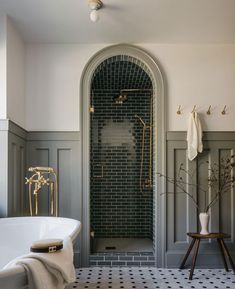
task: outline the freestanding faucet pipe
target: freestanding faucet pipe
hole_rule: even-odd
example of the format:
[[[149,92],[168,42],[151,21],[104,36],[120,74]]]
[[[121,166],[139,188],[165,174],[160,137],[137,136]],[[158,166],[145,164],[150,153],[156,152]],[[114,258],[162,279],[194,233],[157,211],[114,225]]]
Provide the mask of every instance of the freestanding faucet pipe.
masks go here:
[[[54,168],[46,167],[30,167],[27,171],[35,173],[29,178],[24,178],[26,179],[26,183],[24,183],[29,185],[29,203],[30,215],[32,216],[34,215],[33,210],[33,203],[32,198],[34,195],[34,203],[35,213],[36,217],[38,215],[39,207],[39,199],[38,201],[39,194],[43,186],[47,185],[49,187],[50,193],[50,214],[55,216],[58,217],[58,187],[57,176],[53,169]],[[47,178],[44,178],[46,174]],[[34,187],[33,191],[32,192],[33,185]],[[52,179],[51,177],[52,174]]]

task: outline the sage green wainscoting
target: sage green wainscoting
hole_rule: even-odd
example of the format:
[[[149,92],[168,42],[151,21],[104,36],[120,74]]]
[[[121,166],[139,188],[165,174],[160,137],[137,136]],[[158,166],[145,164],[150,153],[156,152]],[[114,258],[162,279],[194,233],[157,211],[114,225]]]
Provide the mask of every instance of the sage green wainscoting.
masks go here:
[[[58,178],[59,200],[59,216],[64,217],[73,218],[82,221],[82,206],[81,183],[81,151],[80,132],[29,132],[27,140],[27,168],[31,166],[46,166],[53,167],[57,173]],[[42,192],[40,202],[41,213],[45,215],[49,214],[49,195],[44,187],[43,189],[45,193]],[[75,248],[75,265],[80,266],[80,235],[78,242]]]
[[[81,181],[81,145],[79,132],[28,132],[9,120],[0,120],[0,157],[1,161],[0,170],[0,217],[25,216],[29,215],[28,195],[25,183],[25,176],[28,175],[27,169],[31,166],[48,166],[53,167],[56,171],[58,176],[59,194],[59,216],[82,220]],[[39,207],[40,209],[40,215],[48,215],[49,211],[49,202],[46,190],[41,196]],[[78,266],[80,257],[79,248],[80,239],[75,249],[75,262]]]
[[[174,177],[178,172],[179,167],[182,162],[185,168],[195,172],[193,176],[194,182],[198,177],[199,184],[205,187],[208,183],[208,166],[214,163],[221,164],[221,160],[234,154],[235,150],[235,132],[208,132],[204,133],[203,140],[204,149],[197,159],[191,162],[187,159],[187,153],[186,132],[167,132],[167,173],[169,177]],[[178,267],[191,240],[186,235],[187,232],[195,232],[200,230],[200,226],[198,217],[198,213],[189,197],[184,194],[168,194],[166,197],[166,234],[167,238],[166,251],[166,265],[169,267]],[[235,196],[231,187],[231,191],[227,193],[221,201],[217,202],[211,211],[210,232],[222,232],[231,234],[231,239],[227,242],[230,250],[235,258],[235,215]],[[205,267],[209,265],[212,267],[222,266],[222,262],[216,242],[211,243],[211,240],[204,241],[200,248],[197,264],[201,267]],[[204,195],[195,191],[201,212],[203,211]],[[167,184],[167,192],[176,192],[174,186]],[[192,193],[192,186],[187,189]],[[208,197],[211,198],[211,191]]]
[[[23,215],[24,197],[25,190],[24,183],[25,170],[26,160],[26,146],[27,132],[19,126],[8,120],[0,120],[0,159],[1,163],[0,168],[0,217],[9,216],[16,216]]]
[[[73,218],[81,220],[81,175],[80,162],[81,158],[80,153],[80,137],[79,132],[29,132],[27,140],[27,167],[34,166],[46,166],[53,167],[57,173],[58,177],[59,197],[59,216]],[[49,203],[48,194],[41,194],[42,198],[40,204],[41,213],[45,215],[49,213]]]
[[[28,166],[50,166],[56,169],[59,179],[59,216],[74,218],[82,221],[82,196],[81,141],[79,132],[27,132],[9,120],[0,120],[0,157],[1,161],[0,172],[0,217],[9,216],[20,216],[29,214],[26,188],[24,182]],[[186,132],[168,132],[166,141],[167,157],[167,174],[172,177],[176,174],[181,163],[187,168],[195,170],[194,178],[198,177],[200,184],[206,185],[208,177],[208,164],[213,163],[219,163],[223,158],[235,153],[235,132],[204,132],[204,150],[195,161],[189,162],[187,158]],[[158,198],[166,198],[166,202],[161,202],[167,206],[162,209],[162,218],[166,220],[165,226],[155,232],[162,232],[161,236],[155,238],[162,238],[165,234],[166,248],[162,253],[165,258],[165,267],[178,267],[190,242],[185,233],[199,230],[198,213],[189,198],[182,194],[172,194],[164,195]],[[220,231],[231,234],[231,238],[228,242],[228,246],[235,258],[235,197],[232,190],[211,210],[210,232]],[[202,243],[200,250],[197,265],[201,267],[209,266],[214,267],[222,266],[217,244],[209,240]],[[44,194],[44,200],[41,204],[44,214],[48,213],[48,203],[47,194]],[[76,264],[79,264],[79,240],[75,256]],[[204,197],[197,193],[197,198],[202,209]],[[167,191],[174,191],[174,187],[167,185]],[[207,166],[201,164],[208,161]]]

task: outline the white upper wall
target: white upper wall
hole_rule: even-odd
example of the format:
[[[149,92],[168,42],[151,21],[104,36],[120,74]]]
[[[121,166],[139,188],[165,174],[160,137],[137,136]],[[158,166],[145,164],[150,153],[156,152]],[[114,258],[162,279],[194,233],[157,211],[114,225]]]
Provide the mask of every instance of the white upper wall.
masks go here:
[[[219,131],[235,131],[235,45],[188,45],[178,44],[174,45],[156,44],[137,44],[148,52],[157,60],[164,75],[166,90],[168,130],[187,130],[188,113],[192,110],[194,104],[197,105],[198,111],[202,115],[204,130]],[[81,74],[88,60],[98,51],[108,44],[81,45],[77,44],[28,44],[26,51],[26,128],[30,130],[75,131],[80,129],[79,120],[79,99]],[[228,113],[224,116],[220,115],[224,105],[228,106]],[[180,116],[175,113],[180,104],[184,113]],[[206,116],[206,110],[212,104],[212,116]]]
[[[74,131],[79,130],[79,94],[81,74],[90,57],[105,45],[42,45],[28,45],[26,55],[26,122],[28,130]]]
[[[235,45],[157,45],[147,44],[141,46],[151,53],[159,62],[164,73],[166,84],[167,112],[168,130],[187,130],[188,113],[192,111],[194,105],[196,105],[198,111],[201,115],[203,123],[203,129],[209,131],[235,131]],[[212,114],[209,116],[205,113],[210,105],[212,106]],[[179,105],[182,105],[182,116],[176,114]],[[228,110],[226,116],[220,113],[227,104]]]
[[[6,17],[4,16],[0,16],[0,119],[4,119],[7,117],[6,98],[7,98],[6,93]]]
[[[25,118],[25,46],[23,41],[21,37],[11,20],[7,17],[7,117],[24,128],[26,127]]]

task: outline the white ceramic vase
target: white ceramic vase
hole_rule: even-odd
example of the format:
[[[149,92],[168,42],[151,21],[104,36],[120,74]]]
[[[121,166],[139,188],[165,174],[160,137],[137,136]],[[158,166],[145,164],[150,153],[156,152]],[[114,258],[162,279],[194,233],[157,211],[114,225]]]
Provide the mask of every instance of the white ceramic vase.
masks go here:
[[[209,214],[207,213],[200,213],[199,216],[201,226],[201,230],[200,234],[205,235],[209,234],[208,230],[209,218]]]

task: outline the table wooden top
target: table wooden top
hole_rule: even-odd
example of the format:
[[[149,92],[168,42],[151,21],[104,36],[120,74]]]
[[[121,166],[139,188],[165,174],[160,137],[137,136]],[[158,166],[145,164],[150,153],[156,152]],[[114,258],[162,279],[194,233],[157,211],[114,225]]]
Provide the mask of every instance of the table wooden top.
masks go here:
[[[218,239],[216,238],[221,239],[228,238],[232,237],[228,234],[224,233],[212,233],[214,232],[210,233],[206,235],[205,235],[198,233],[187,233],[187,235],[193,238],[209,239]]]

